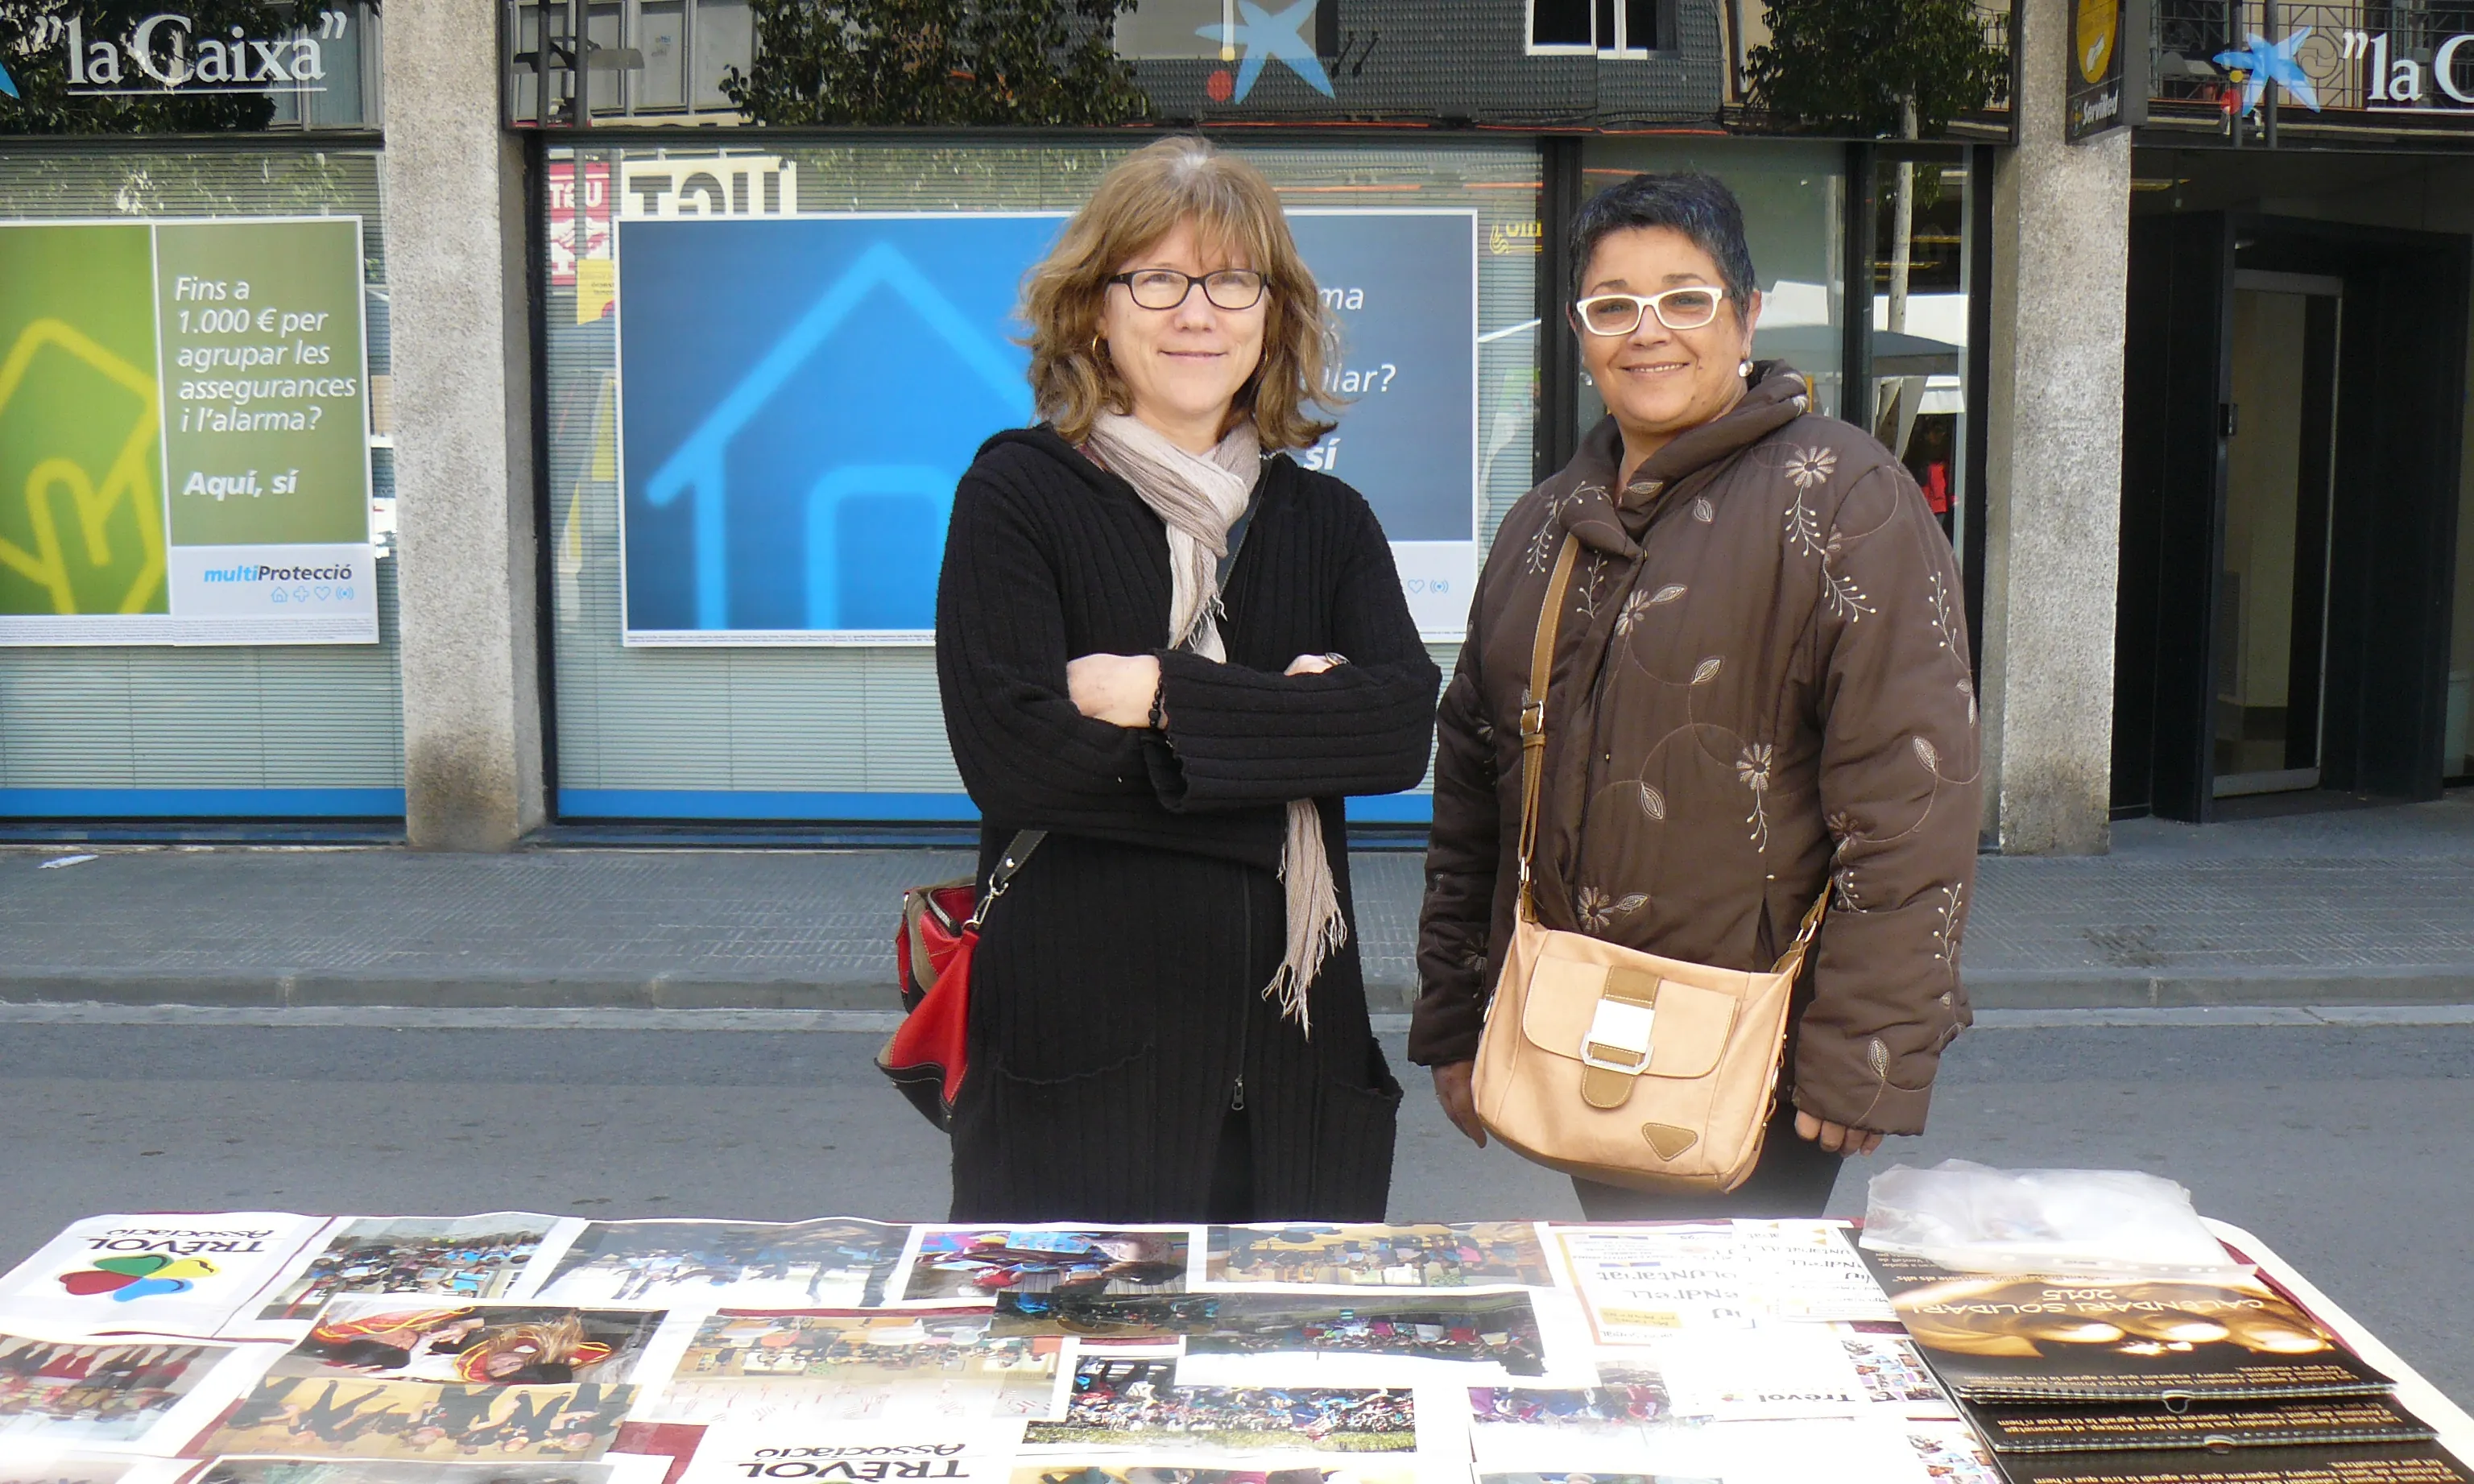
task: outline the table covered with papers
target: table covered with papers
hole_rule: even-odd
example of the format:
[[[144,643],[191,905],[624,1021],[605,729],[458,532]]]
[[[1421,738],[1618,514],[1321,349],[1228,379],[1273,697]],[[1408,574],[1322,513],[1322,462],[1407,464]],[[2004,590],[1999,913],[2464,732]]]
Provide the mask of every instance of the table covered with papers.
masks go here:
[[[1792,1220],[1655,1225],[901,1226],[842,1217],[784,1224],[685,1220],[594,1221],[518,1213],[424,1219],[229,1212],[81,1220],[0,1280],[0,1484],[736,1484],[741,1480],[969,1481],[973,1484],[1724,1484],[2246,1480],[2256,1484],[2473,1484],[2474,1423],[2247,1234],[2219,1227],[2242,1270],[2172,1282],[1973,1276],[1860,1249],[1847,1223]]]

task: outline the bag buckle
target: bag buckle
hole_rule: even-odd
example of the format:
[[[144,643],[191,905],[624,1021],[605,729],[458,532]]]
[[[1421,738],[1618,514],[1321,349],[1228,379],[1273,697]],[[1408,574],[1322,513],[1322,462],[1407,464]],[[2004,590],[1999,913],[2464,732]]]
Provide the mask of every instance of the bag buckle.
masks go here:
[[[1655,1011],[1650,1006],[1603,997],[1598,1002],[1590,1026],[1581,1041],[1580,1058],[1586,1066],[1632,1076],[1644,1071],[1650,1059]]]

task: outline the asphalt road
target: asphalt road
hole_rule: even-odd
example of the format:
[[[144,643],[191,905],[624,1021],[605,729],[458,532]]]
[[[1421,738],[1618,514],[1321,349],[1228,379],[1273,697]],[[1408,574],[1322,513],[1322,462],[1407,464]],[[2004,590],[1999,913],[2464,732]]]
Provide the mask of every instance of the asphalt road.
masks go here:
[[[843,1033],[302,1028],[12,1023],[0,1031],[0,1260],[19,1257],[78,1215],[122,1210],[264,1208],[359,1213],[462,1213],[512,1208],[602,1216],[687,1215],[786,1219],[841,1212],[910,1221],[940,1217],[949,1194],[941,1138],[884,1086],[868,1062],[880,1036]],[[1952,1050],[1927,1137],[1894,1142],[1842,1175],[1833,1209],[1860,1215],[1868,1170],[1957,1156],[1995,1165],[2145,1168],[2189,1184],[2202,1212],[2243,1225],[2274,1247],[2457,1400],[2474,1403],[2474,1024],[2399,1027],[2091,1028],[1979,1030]],[[1442,1121],[1419,1076],[1413,1080],[1392,1204],[1394,1219],[1578,1215],[1566,1183],[1498,1150],[1474,1152]]]

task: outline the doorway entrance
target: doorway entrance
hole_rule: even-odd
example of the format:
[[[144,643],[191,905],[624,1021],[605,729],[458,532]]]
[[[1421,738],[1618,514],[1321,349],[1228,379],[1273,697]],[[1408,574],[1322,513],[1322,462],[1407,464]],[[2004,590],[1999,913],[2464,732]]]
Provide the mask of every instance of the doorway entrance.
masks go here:
[[[2217,798],[2317,788],[2320,784],[2330,504],[2335,448],[2337,376],[2342,323],[2343,281],[2327,276],[2237,270],[2230,315],[2231,396],[2226,405],[2224,518],[2217,594],[2212,793]]]
[[[2396,798],[2435,798],[2440,791],[2454,531],[2462,446],[2471,239],[2461,235],[2237,212],[2178,210],[2132,215],[2116,678],[2114,798],[2117,810],[2204,822],[2234,797],[2320,789]]]

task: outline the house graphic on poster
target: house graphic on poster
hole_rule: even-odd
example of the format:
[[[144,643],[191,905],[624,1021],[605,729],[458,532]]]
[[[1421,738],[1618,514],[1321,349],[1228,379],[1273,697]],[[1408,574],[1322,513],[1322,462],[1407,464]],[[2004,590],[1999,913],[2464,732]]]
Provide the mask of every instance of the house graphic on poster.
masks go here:
[[[729,462],[732,445],[765,410],[798,372],[828,346],[857,311],[879,292],[892,295],[911,311],[958,369],[980,382],[1017,424],[1031,420],[1031,393],[1007,346],[956,306],[893,243],[880,241],[869,246],[746,372],[658,467],[644,485],[644,499],[658,509],[688,500],[692,533],[692,593],[696,630],[716,633],[730,630]],[[958,471],[919,463],[829,464],[804,493],[805,626],[818,631],[844,628],[840,541],[842,509],[853,501],[903,496],[931,502],[940,533],[950,509]]]

